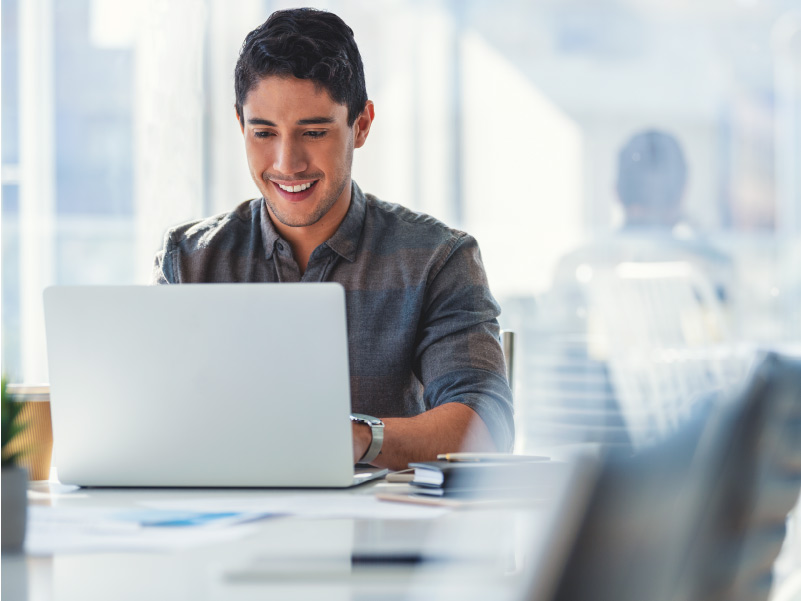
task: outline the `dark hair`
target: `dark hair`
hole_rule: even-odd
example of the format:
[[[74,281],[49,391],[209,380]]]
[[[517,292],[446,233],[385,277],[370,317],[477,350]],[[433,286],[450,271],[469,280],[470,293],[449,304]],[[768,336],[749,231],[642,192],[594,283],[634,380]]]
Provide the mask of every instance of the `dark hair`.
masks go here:
[[[327,91],[333,101],[348,106],[348,125],[352,125],[366,105],[367,95],[362,60],[351,28],[338,16],[329,12],[308,8],[275,11],[265,23],[249,33],[244,40],[235,69],[235,106],[241,122],[243,118],[242,109],[248,94],[264,77],[278,75],[310,80]]]
[[[680,202],[686,182],[687,170],[685,158],[681,146],[673,135],[656,130],[647,130],[632,137],[619,153],[617,189],[620,199],[625,207],[637,205],[656,210],[677,206]]]

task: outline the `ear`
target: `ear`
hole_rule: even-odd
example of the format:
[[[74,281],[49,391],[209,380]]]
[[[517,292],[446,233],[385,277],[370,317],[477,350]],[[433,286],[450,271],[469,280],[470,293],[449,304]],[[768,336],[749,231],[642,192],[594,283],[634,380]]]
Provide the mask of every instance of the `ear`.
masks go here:
[[[363,111],[357,118],[353,125],[354,129],[354,148],[359,148],[364,145],[370,130],[371,125],[375,115],[373,102],[368,100]]]
[[[240,127],[240,131],[244,136],[244,124],[243,119],[240,115],[235,105],[235,114],[237,122]]]

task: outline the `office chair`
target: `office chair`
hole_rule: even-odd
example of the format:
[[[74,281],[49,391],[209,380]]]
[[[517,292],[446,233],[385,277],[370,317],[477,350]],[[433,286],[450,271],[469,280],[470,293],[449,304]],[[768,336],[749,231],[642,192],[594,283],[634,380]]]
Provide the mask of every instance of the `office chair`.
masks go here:
[[[784,540],[787,515],[797,501],[801,487],[801,362],[771,353],[764,356],[751,376],[748,386],[732,406],[726,407],[710,425],[700,445],[695,477],[706,485],[699,489],[698,506],[678,579],[686,586],[677,598],[692,600],[763,601],[769,597],[772,581],[772,567]]]
[[[598,601],[672,601],[675,578],[689,532],[694,498],[683,493],[689,468],[708,418],[709,405],[704,405],[705,410],[701,410],[679,430],[660,444],[640,452],[633,457],[617,453],[610,453],[603,459],[600,474],[584,515],[578,527],[566,526],[577,533],[558,578],[550,601],[579,601],[587,599]]]
[[[626,260],[603,254],[579,267],[587,270],[586,281],[578,281],[578,275],[567,276],[541,301],[540,328],[526,353],[527,396],[534,398],[522,407],[527,438],[549,444],[592,442],[624,452],[633,452],[664,438],[687,419],[700,395],[726,386],[731,379],[714,348],[728,338],[725,310],[711,283],[690,260],[643,260],[630,248],[619,252]]]
[[[665,436],[681,424],[690,412],[698,394],[721,387],[727,382],[720,364],[708,350],[728,338],[721,305],[711,284],[691,263],[684,261],[631,261],[600,269],[588,287],[589,299],[603,323],[608,339],[608,362],[612,384],[634,447],[639,448]]]
[[[770,593],[772,565],[782,545],[785,520],[801,489],[801,363],[771,354],[761,360],[743,392],[730,403],[710,402],[699,404],[693,417],[671,437],[631,458],[608,457],[551,598],[555,601],[603,600],[696,601],[764,601]]]

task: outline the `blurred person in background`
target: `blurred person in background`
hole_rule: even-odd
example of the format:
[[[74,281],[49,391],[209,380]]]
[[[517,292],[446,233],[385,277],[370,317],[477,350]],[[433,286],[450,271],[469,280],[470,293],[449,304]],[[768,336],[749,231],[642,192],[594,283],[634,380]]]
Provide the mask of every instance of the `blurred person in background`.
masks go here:
[[[601,263],[686,261],[709,282],[718,301],[725,307],[731,304],[734,282],[734,266],[730,257],[716,248],[689,224],[683,207],[688,178],[688,166],[680,142],[671,134],[654,128],[634,134],[623,146],[618,155],[616,193],[625,218],[622,227],[597,241],[563,257],[555,271],[554,288],[566,285],[569,280],[576,280],[576,270],[583,264],[589,265]]]
[[[728,316],[734,283],[734,264],[728,256],[713,247],[686,223],[683,204],[689,170],[679,141],[669,133],[651,129],[636,134],[624,144],[618,155],[616,191],[625,219],[620,228],[562,257],[556,269],[552,287],[541,300],[539,318],[541,329],[540,353],[549,360],[540,367],[546,387],[540,387],[538,403],[557,443],[592,442],[631,449],[671,432],[689,413],[691,403],[721,386],[724,377],[719,366],[705,360],[697,361],[697,351],[728,339]]]

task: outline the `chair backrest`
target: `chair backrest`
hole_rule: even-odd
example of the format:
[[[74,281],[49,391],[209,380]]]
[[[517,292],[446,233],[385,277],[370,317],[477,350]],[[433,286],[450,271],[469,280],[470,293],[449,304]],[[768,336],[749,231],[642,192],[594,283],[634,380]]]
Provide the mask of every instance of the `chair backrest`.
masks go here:
[[[526,339],[524,353],[526,386],[520,391],[518,412],[522,444],[537,448],[572,443],[594,443],[624,451],[640,449],[669,434],[688,417],[699,397],[708,391],[723,389],[742,376],[734,361],[718,351],[728,338],[726,311],[708,276],[691,260],[641,259],[655,254],[631,249],[605,254],[602,249],[564,272],[552,290],[540,299],[536,335]]]
[[[699,392],[703,392],[723,386],[726,382],[721,362],[708,350],[728,338],[719,300],[711,284],[691,263],[684,261],[664,261],[660,262],[623,262],[598,270],[588,289],[590,306],[606,333],[609,370],[616,395],[634,447],[641,447],[665,436],[685,420]]]
[[[514,394],[514,369],[515,347],[516,339],[515,332],[510,330],[501,330],[501,342],[506,365],[506,372],[508,383]]]

